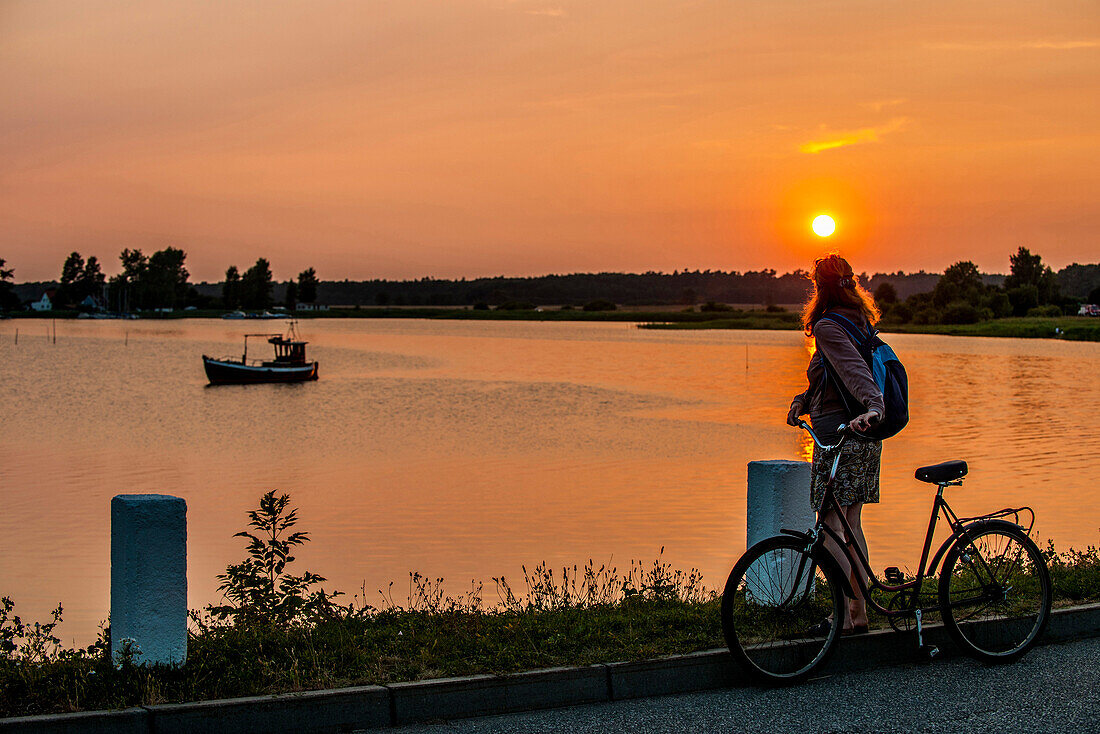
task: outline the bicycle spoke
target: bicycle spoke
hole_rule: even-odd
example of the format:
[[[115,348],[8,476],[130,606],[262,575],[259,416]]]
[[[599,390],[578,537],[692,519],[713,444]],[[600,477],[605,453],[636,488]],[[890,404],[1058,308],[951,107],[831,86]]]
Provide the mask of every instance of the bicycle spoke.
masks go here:
[[[775,538],[756,547],[741,560],[731,574],[723,599],[723,627],[731,652],[757,677],[769,680],[792,680],[802,676],[823,660],[836,636],[831,633],[837,622],[826,625],[826,635],[813,629],[824,621],[838,618],[840,591],[807,554],[803,543],[792,538]]]
[[[945,623],[954,638],[972,654],[987,660],[1010,659],[1023,653],[1041,633],[1049,613],[1051,592],[1049,577],[1038,549],[1025,535],[1014,527],[997,525],[978,529],[950,553],[945,562],[940,581],[940,599]]]

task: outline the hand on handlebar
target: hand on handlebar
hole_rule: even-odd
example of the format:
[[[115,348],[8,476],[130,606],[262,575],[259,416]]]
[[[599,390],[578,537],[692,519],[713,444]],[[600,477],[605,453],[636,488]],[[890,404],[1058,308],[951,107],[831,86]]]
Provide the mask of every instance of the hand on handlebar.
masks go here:
[[[792,403],[788,413],[787,420],[788,425],[797,427],[801,425],[800,416],[805,412],[801,403],[796,400]]]
[[[875,423],[877,423],[881,416],[878,411],[871,410],[852,419],[849,423],[849,427],[853,430],[859,432],[863,432],[867,430]]]

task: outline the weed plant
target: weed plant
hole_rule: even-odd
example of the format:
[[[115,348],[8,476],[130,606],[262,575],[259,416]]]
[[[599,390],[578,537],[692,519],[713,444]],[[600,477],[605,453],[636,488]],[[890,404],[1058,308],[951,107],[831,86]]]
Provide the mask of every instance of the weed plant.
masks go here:
[[[495,576],[489,602],[479,582],[455,597],[445,593],[443,579],[410,572],[405,599],[394,600],[394,584],[369,598],[364,588],[343,605],[321,587],[324,578],[312,573],[290,574],[294,548],[309,540],[307,533],[294,530],[297,517],[286,496],[268,492],[249,516],[249,529],[238,534],[246,540],[246,558],[219,576],[225,603],[190,613],[187,663],[179,667],[144,666],[131,655],[122,655],[113,665],[109,657],[110,627],[105,625],[98,640],[86,648],[64,649],[53,632],[63,616],[60,604],[46,623],[26,623],[14,614],[15,603],[5,597],[0,604],[0,716],[77,711],[403,681],[483,673],[498,674],[547,667],[642,659],[723,646],[717,595],[706,588],[698,571],[681,572],[659,558],[650,563],[634,561],[624,568],[592,562],[556,569],[544,563],[523,570],[522,583]],[[1095,547],[1059,554],[1049,543],[1046,553],[1057,599],[1066,604],[1100,600],[1100,552]]]

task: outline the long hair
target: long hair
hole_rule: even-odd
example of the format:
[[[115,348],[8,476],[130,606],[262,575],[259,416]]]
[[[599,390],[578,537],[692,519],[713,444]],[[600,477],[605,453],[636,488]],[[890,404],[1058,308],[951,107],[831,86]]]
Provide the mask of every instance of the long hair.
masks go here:
[[[802,323],[805,333],[811,335],[815,323],[827,310],[837,307],[846,307],[855,308],[873,325],[880,319],[880,312],[871,294],[861,285],[848,262],[835,253],[816,259],[809,277],[813,284],[813,291],[803,308]]]

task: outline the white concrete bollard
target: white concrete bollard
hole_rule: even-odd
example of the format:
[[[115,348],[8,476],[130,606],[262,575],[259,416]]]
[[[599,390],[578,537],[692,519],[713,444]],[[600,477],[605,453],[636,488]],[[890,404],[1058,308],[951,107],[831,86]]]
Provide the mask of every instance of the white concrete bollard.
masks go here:
[[[804,531],[813,527],[815,517],[810,505],[810,464],[803,461],[770,460],[749,462],[747,480],[747,548],[766,538],[779,534],[782,528]],[[759,603],[778,604],[791,588],[754,588],[749,574],[749,590]],[[795,568],[763,569],[758,576],[794,580],[797,576]],[[773,557],[775,561],[782,564],[786,559]]]
[[[186,503],[182,498],[156,494],[115,496],[111,503],[111,655],[117,663],[124,648],[130,648],[137,664],[182,664],[186,659],[187,636],[186,527]]]

